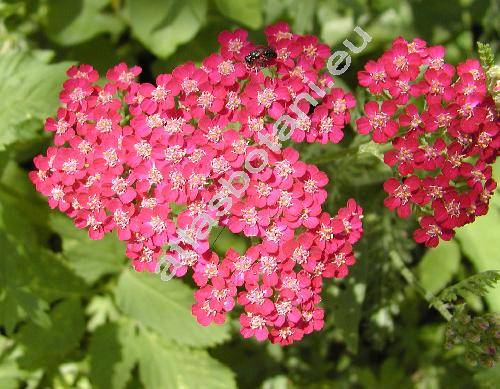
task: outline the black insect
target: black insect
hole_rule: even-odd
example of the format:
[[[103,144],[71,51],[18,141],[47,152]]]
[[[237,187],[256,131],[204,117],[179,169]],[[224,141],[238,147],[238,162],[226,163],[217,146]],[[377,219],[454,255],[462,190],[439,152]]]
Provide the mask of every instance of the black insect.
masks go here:
[[[244,57],[246,62],[249,67],[264,67],[268,66],[273,60],[277,58],[277,54],[275,50],[269,47],[261,47],[254,50]]]

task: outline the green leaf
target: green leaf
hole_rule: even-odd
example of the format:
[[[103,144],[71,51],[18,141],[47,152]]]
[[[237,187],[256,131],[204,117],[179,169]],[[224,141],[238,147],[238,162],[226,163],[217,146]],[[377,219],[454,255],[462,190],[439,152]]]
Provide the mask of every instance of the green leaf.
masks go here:
[[[448,284],[459,269],[460,261],[460,249],[458,244],[454,240],[447,242],[441,242],[438,247],[432,249],[428,249],[418,266],[418,273],[421,284],[427,291],[434,294],[438,292]]]
[[[147,2],[140,0],[127,0],[125,8],[133,34],[140,41],[152,52],[159,57],[165,58],[174,53],[177,47],[193,39],[201,27],[205,24],[207,9],[207,0],[187,0],[180,2],[173,0],[151,0]]]
[[[61,258],[46,250],[40,250],[38,255],[27,259],[28,262],[25,270],[27,278],[30,280],[29,284],[30,292],[50,302],[66,297],[79,297],[87,293],[87,287],[82,279],[76,275]]]
[[[0,297],[0,325],[4,326],[7,334],[11,334],[17,324],[23,319],[28,317],[35,323],[43,327],[47,327],[50,323],[50,320],[46,312],[48,310],[48,306],[47,302],[39,298],[35,295],[21,288],[6,287]]]
[[[226,228],[215,227],[211,230],[209,238],[210,246],[220,255],[224,256],[227,251],[231,248],[240,253],[244,253],[248,248],[248,243],[244,238],[237,234],[232,233]]]
[[[369,141],[369,142],[361,144],[358,150],[358,154],[366,154],[371,155],[375,157],[381,161],[384,161],[384,152],[385,150],[383,146],[372,141]]]
[[[29,126],[30,131],[19,132],[18,128],[25,122],[33,119],[42,120],[56,111],[59,88],[65,78],[65,71],[70,66],[69,62],[54,64],[47,64],[33,58],[26,54],[9,52],[0,56],[0,150],[4,149],[6,145],[19,141],[31,139],[37,135],[33,126]]]
[[[125,265],[125,261],[124,257],[125,249],[123,242],[119,241],[115,234],[109,234],[100,240],[91,240],[85,230],[79,229],[74,225],[70,218],[60,213],[54,213],[50,215],[50,227],[61,236],[63,253],[64,257],[68,259],[69,265],[74,271],[79,276],[91,284],[104,275],[118,272],[122,270]]]
[[[5,286],[15,289],[23,289],[29,285],[29,291],[35,296],[51,301],[62,297],[77,296],[85,292],[85,286],[82,280],[69,270],[64,262],[53,253],[41,245],[44,240],[40,241],[40,236],[44,236],[40,227],[35,224],[30,216],[25,216],[30,209],[36,210],[27,198],[20,196],[16,197],[16,193],[7,193],[0,191],[0,251],[6,253],[0,264],[0,286]]]
[[[87,324],[87,328],[89,331],[93,331],[97,328],[103,325],[109,321],[115,321],[121,316],[117,309],[113,301],[111,296],[107,295],[102,296],[100,295],[94,295],[87,305],[86,309],[86,313],[89,318]]]
[[[0,204],[0,252],[4,253],[2,260],[0,262],[0,323],[6,327],[7,332],[11,332],[16,324],[22,319],[27,316],[40,325],[45,325],[49,322],[48,317],[45,312],[48,308],[48,304],[44,301],[40,299],[36,293],[31,293],[27,286],[31,282],[30,272],[36,264],[30,262],[23,241],[16,240],[17,235],[15,227],[10,222],[17,213],[17,219],[19,214],[15,208],[5,207],[5,203],[3,200]],[[15,213],[10,215],[7,211],[13,212]],[[25,232],[29,234],[29,228]]]
[[[47,307],[47,303],[63,297],[78,296],[86,291],[83,281],[71,272],[67,266],[58,257],[40,245],[37,234],[43,236],[36,224],[30,218],[25,216],[25,212],[30,209],[31,204],[21,196],[16,197],[14,193],[7,194],[0,191],[0,252],[5,253],[0,263],[0,305],[3,311],[0,320],[11,329],[21,319],[27,317],[40,325],[47,325],[49,321],[45,311]]]
[[[463,227],[457,230],[456,236],[461,245],[461,249],[479,272],[490,270],[496,270],[500,269],[500,241],[498,232],[500,227],[500,194],[495,194],[490,202],[490,208],[488,214],[477,218],[474,222]],[[494,311],[500,311],[500,286],[497,285],[486,297],[489,307]],[[498,162],[494,169],[499,168]]]
[[[141,331],[139,338],[139,370],[142,381],[147,389],[175,389],[179,388],[192,389],[202,388],[207,389],[230,389],[236,387],[233,373],[221,363],[209,356],[206,351],[183,348],[167,342],[156,334],[146,331]]]
[[[9,361],[8,363],[4,363],[0,364],[0,387],[3,389],[17,389],[21,386],[19,381],[24,377],[22,373],[13,361]]]
[[[48,7],[46,30],[50,39],[59,44],[67,46],[78,44],[86,41],[102,33],[108,32],[115,36],[119,35],[124,28],[124,24],[119,18],[112,14],[103,11],[109,4],[110,0],[52,0],[47,3]]]
[[[167,282],[162,281],[158,274],[144,273],[138,273],[128,269],[120,276],[115,292],[118,306],[126,314],[160,333],[166,340],[175,342],[184,345],[202,347],[214,345],[222,342],[229,337],[228,325],[204,327],[197,323],[191,312],[191,306],[193,302],[193,291],[179,280],[174,279]]]
[[[241,23],[251,28],[256,29],[260,27],[263,21],[262,12],[262,4],[261,0],[241,0],[237,1],[229,0],[216,0],[215,2],[220,12],[229,18]]]
[[[94,387],[107,389],[108,388],[119,389],[124,388],[131,377],[132,369],[136,362],[137,354],[137,350],[133,348],[136,344],[132,340],[136,335],[134,329],[130,323],[124,322],[118,323],[108,323],[98,328],[94,333],[90,341],[89,351],[90,361],[90,379]]]
[[[49,369],[60,364],[70,352],[77,348],[85,329],[85,324],[83,311],[79,300],[73,299],[68,299],[58,304],[52,311],[50,315],[51,319],[51,324],[48,328],[44,328],[32,323],[30,323],[21,328],[17,336],[17,341],[24,346],[24,354],[19,361],[21,366],[30,369],[41,367]]]
[[[16,324],[21,320],[23,316],[23,312],[19,309],[18,302],[12,294],[9,289],[5,289],[0,292],[0,326],[4,327],[7,334],[11,334]]]
[[[40,204],[35,198],[33,202],[29,197],[24,197],[21,193],[6,186],[0,183],[0,230],[5,231],[11,241],[25,246],[21,250],[25,252],[36,249],[39,245],[47,239],[48,235],[41,227],[46,227],[45,221],[48,211],[45,206],[40,206]]]
[[[340,337],[351,353],[356,353],[358,349],[359,339],[359,324],[361,319],[362,307],[365,298],[367,275],[366,261],[362,257],[351,270],[348,277],[344,280],[345,288],[335,295],[331,302],[333,322],[334,327],[340,332]]]
[[[16,360],[19,355],[19,348],[13,340],[0,335],[0,388],[5,389],[17,389],[21,387],[21,383],[26,384],[29,378],[30,372],[24,371],[19,367]]]

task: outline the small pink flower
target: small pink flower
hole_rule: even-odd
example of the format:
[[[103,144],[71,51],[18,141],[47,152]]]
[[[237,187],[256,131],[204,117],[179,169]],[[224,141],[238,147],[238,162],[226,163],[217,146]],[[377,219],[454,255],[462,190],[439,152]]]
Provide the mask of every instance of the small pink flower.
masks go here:
[[[405,179],[404,182],[400,182],[395,179],[389,179],[384,184],[384,190],[390,195],[384,201],[384,205],[392,210],[396,209],[399,216],[406,219],[411,213],[411,206],[417,192],[420,188],[420,180],[417,176],[412,176]]]
[[[369,89],[370,93],[376,94],[381,93],[386,86],[389,77],[383,63],[380,60],[379,62],[373,61],[369,61],[365,66],[365,70],[358,73],[358,79],[360,85]]]
[[[450,240],[454,235],[451,230],[442,228],[435,220],[435,219],[429,216],[426,216],[421,219],[420,224],[420,228],[415,231],[413,236],[416,242],[420,243],[424,243],[428,247],[437,247],[440,238],[446,241]]]
[[[233,205],[231,210],[232,216],[229,222],[229,229],[235,233],[242,232],[247,236],[258,236],[270,223],[271,210],[259,210],[250,204],[238,203]]]
[[[356,121],[356,123],[358,130],[361,134],[367,134],[373,131],[373,140],[378,143],[384,143],[398,132],[398,125],[392,118],[397,108],[396,104],[390,101],[384,101],[380,108],[377,102],[368,102],[365,106],[365,112],[367,116],[363,116]]]
[[[75,135],[74,126],[76,121],[76,117],[73,113],[62,108],[59,108],[57,114],[57,120],[52,118],[48,118],[45,123],[45,130],[47,131],[54,132],[54,144],[57,146],[62,146],[66,142],[72,139]]]
[[[403,76],[408,76],[410,80],[415,80],[419,73],[419,68],[423,62],[419,54],[410,52],[407,44],[401,43],[403,44],[393,44],[392,48],[382,56],[382,61],[389,76],[395,78]]]
[[[141,73],[142,69],[138,66],[134,66],[129,69],[125,63],[121,63],[108,70],[106,77],[108,80],[114,82],[120,90],[124,90],[128,89],[137,76]]]

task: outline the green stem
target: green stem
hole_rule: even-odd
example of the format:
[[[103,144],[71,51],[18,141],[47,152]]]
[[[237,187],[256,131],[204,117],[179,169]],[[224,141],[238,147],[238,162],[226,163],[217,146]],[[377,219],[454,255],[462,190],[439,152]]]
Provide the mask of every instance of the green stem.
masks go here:
[[[448,321],[450,321],[453,315],[449,312],[444,303],[430,292],[425,289],[419,282],[413,273],[405,264],[400,257],[395,251],[391,251],[389,254],[394,264],[408,284],[414,288],[428,303],[432,306]]]

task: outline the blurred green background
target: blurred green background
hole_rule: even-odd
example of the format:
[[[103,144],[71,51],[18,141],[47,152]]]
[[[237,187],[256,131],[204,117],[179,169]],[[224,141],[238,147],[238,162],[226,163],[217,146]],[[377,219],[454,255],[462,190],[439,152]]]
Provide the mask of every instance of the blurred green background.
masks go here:
[[[356,86],[356,73],[368,59],[377,58],[399,34],[408,39],[419,37],[447,47],[447,59],[451,64],[476,55],[475,41],[489,42],[496,50],[500,28],[499,2],[491,0],[74,0],[0,1],[0,389],[17,388],[368,388],[460,388],[495,387],[500,381],[500,369],[467,364],[468,346],[445,347],[445,319],[429,305],[435,294],[477,273],[500,268],[500,194],[493,197],[489,214],[459,231],[455,240],[429,252],[413,243],[410,236],[416,220],[402,221],[383,208],[382,183],[390,173],[369,146],[350,153],[356,141],[351,128],[341,145],[299,147],[305,160],[318,164],[330,177],[328,208],[335,211],[347,197],[355,197],[365,209],[365,235],[358,247],[358,262],[346,280],[329,282],[324,294],[325,328],[286,348],[241,339],[236,317],[222,327],[201,328],[191,315],[192,286],[186,281],[161,282],[156,275],[138,275],[129,269],[122,244],[112,235],[101,241],[91,241],[64,216],[51,211],[26,178],[34,156],[50,145],[50,137],[41,130],[44,118],[55,114],[59,89],[67,68],[75,62],[90,63],[101,72],[121,61],[142,66],[141,81],[152,81],[154,76],[188,60],[199,61],[217,49],[217,36],[223,29],[247,28],[253,41],[264,43],[263,27],[281,19],[289,22],[295,33],[313,33],[336,50],[358,24],[374,38],[337,84],[355,93],[361,106],[364,98]],[[464,293],[447,308],[454,316],[461,308],[478,318],[500,310],[500,287],[485,293],[471,286],[472,293]],[[248,242],[224,232],[214,245],[219,254],[231,246],[243,251]],[[495,172],[498,181],[500,172],[498,163]]]

